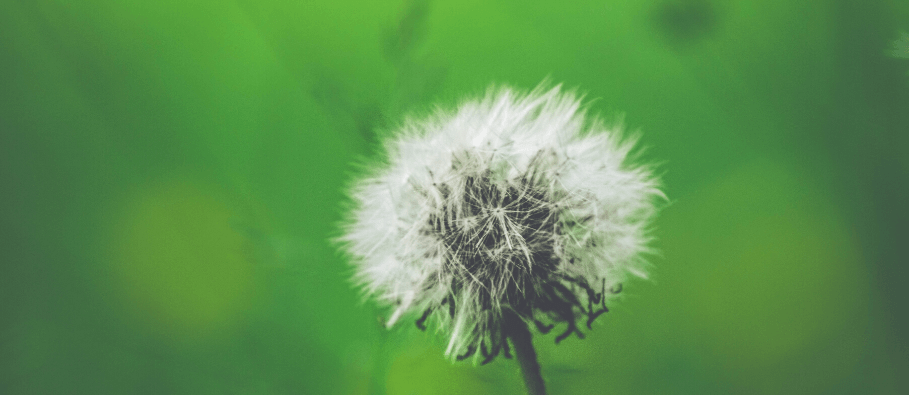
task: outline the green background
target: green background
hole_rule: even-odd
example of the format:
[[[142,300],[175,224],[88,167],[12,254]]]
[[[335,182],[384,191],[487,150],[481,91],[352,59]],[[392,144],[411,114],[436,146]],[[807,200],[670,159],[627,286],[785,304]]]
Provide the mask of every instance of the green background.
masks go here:
[[[624,296],[583,340],[569,339],[556,347],[553,334],[534,338],[551,394],[909,393],[909,257],[909,58],[909,41],[893,44],[909,26],[909,1],[673,0],[537,2],[510,0],[365,1],[181,0],[1,0],[0,11],[0,394],[520,394],[523,389],[515,361],[500,359],[485,367],[443,360],[444,339],[405,322],[389,331],[380,325],[387,312],[364,300],[349,280],[352,270],[329,242],[343,211],[344,187],[378,151],[377,130],[389,130],[408,113],[424,113],[437,103],[447,108],[497,82],[530,89],[545,79],[584,91],[590,110],[642,132],[643,160],[659,163],[671,202],[658,218],[651,280],[626,284]]]

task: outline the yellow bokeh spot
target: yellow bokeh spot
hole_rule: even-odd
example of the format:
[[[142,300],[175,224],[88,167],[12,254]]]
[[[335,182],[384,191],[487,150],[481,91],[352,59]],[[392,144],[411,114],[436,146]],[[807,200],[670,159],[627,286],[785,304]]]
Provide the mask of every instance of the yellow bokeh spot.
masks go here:
[[[167,334],[183,337],[205,336],[224,331],[233,327],[249,307],[254,289],[254,276],[247,238],[233,225],[237,215],[225,201],[196,183],[182,180],[154,184],[140,190],[129,198],[115,225],[112,246],[112,262],[114,271],[128,306]]]
[[[726,358],[726,368],[748,370],[768,367],[798,358],[806,358],[819,347],[848,341],[856,343],[836,349],[844,360],[855,361],[856,355],[845,355],[861,349],[860,340],[848,333],[861,333],[865,321],[864,308],[868,303],[870,282],[851,232],[823,187],[798,170],[770,160],[761,160],[743,167],[691,196],[665,216],[664,229],[669,234],[664,243],[666,255],[675,265],[663,269],[668,282],[681,286],[672,293],[676,300],[668,307],[688,318],[674,330],[682,332]]]

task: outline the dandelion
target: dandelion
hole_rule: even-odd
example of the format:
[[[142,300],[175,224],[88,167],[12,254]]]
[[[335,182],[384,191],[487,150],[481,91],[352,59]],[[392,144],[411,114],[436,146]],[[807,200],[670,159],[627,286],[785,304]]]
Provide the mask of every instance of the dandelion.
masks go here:
[[[421,330],[432,324],[449,338],[445,355],[460,361],[471,357],[485,365],[501,354],[510,359],[513,346],[530,393],[545,393],[527,325],[545,334],[557,327],[556,344],[572,335],[583,338],[581,326],[590,327],[595,318],[608,311],[607,302],[622,289],[623,282],[631,276],[646,277],[644,254],[650,251],[648,229],[656,211],[655,201],[663,196],[650,167],[631,163],[634,139],[622,138],[619,128],[609,128],[596,118],[586,118],[578,97],[557,87],[547,90],[539,89],[523,94],[508,88],[491,89],[483,98],[462,103],[454,112],[440,110],[426,119],[409,119],[386,143],[386,161],[352,186],[353,207],[340,240],[356,267],[356,279],[367,293],[390,307],[389,328],[403,317],[412,317]]]

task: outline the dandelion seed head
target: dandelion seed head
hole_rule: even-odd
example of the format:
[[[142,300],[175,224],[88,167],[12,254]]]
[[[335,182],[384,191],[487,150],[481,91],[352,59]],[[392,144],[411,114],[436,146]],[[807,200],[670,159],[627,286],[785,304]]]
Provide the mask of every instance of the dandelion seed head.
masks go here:
[[[453,111],[439,110],[428,118],[408,120],[386,144],[387,160],[353,185],[351,196],[354,204],[340,240],[355,265],[357,280],[368,295],[391,307],[388,326],[412,315],[420,327],[431,321],[450,338],[445,354],[460,360],[480,352],[487,362],[508,349],[501,323],[506,308],[544,332],[564,323],[567,327],[555,340],[582,334],[576,321],[586,316],[588,327],[629,276],[645,277],[646,262],[642,256],[649,251],[648,228],[656,211],[654,203],[663,196],[650,167],[629,163],[634,140],[621,136],[620,127],[607,128],[600,120],[585,115],[577,96],[558,87],[521,94],[509,88],[492,89],[481,99],[467,101]]]

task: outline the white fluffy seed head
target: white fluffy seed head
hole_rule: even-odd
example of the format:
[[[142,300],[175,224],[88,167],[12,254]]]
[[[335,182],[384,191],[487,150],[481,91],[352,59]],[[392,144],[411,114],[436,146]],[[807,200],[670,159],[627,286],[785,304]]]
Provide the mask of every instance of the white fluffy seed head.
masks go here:
[[[650,167],[628,163],[634,140],[621,137],[619,128],[607,128],[598,119],[586,119],[577,97],[556,87],[547,91],[539,89],[522,95],[509,88],[491,89],[483,99],[463,102],[454,112],[439,111],[429,118],[408,120],[386,143],[387,161],[355,183],[350,193],[354,204],[340,240],[356,268],[356,278],[367,294],[392,307],[388,323],[389,327],[404,317],[418,318],[417,326],[433,320],[450,338],[446,354],[460,359],[480,349],[488,361],[501,351],[508,352],[501,325],[503,311],[509,310],[546,332],[550,323],[569,325],[557,341],[573,333],[582,336],[574,320],[586,314],[588,327],[629,276],[646,277],[644,254],[649,251],[648,227],[656,211],[654,203],[663,195]]]

